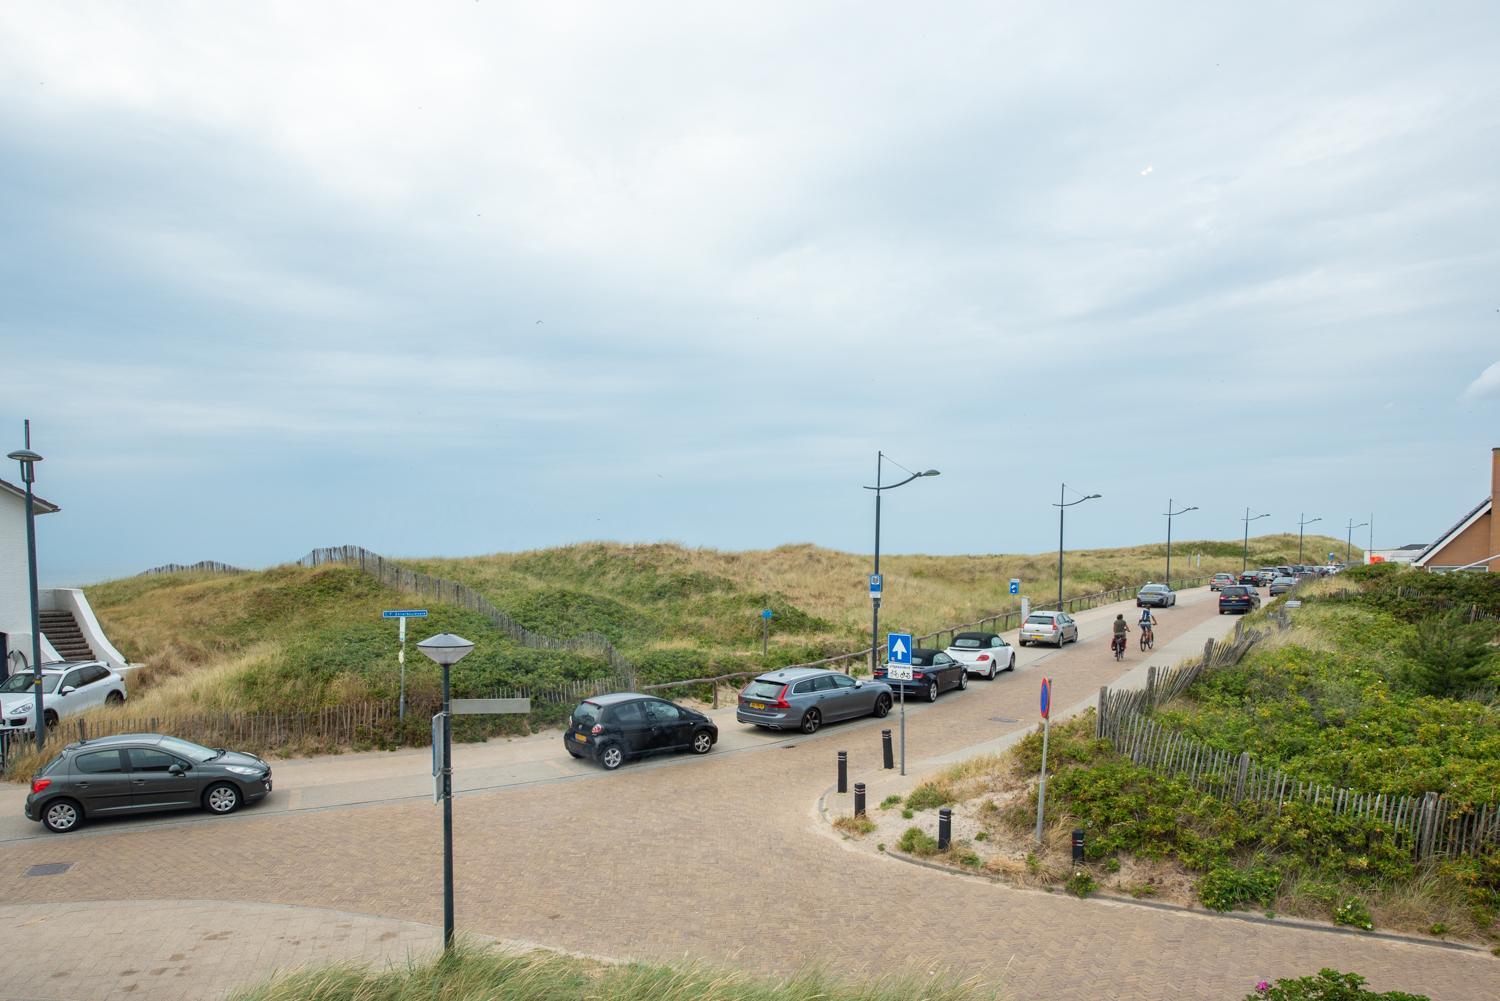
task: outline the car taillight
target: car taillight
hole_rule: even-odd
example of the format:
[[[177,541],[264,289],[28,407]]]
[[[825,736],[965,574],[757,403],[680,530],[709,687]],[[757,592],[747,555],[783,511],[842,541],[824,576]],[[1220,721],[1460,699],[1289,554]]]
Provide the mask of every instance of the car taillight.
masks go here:
[[[602,734],[603,730],[602,725],[596,723],[592,728],[590,732],[594,735],[598,735]]]
[[[1057,622],[1053,621],[1050,626],[1051,631],[1055,631],[1059,628]]]
[[[917,671],[913,671],[913,680],[922,680],[925,676],[923,672]]]
[[[52,784],[52,780],[47,778],[33,779],[31,786],[31,793],[36,794],[42,792]]]
[[[786,699],[786,695],[790,686],[783,686],[776,699],[775,706],[781,709],[790,709],[791,707]]]
[[[990,659],[988,654],[982,653],[977,658],[977,662],[985,662]]]

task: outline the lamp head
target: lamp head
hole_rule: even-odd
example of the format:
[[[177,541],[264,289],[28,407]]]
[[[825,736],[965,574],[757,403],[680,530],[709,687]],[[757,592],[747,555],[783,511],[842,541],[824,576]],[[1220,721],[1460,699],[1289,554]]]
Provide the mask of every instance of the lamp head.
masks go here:
[[[474,649],[474,644],[461,636],[449,633],[440,633],[416,644],[418,649],[436,663],[445,666],[456,664]]]
[[[928,469],[919,475],[929,477],[934,477],[940,475],[940,471],[933,469]]]
[[[7,458],[17,461],[21,464],[22,482],[29,484],[35,481],[34,464],[44,460],[41,455],[27,448],[23,448],[8,453]]]

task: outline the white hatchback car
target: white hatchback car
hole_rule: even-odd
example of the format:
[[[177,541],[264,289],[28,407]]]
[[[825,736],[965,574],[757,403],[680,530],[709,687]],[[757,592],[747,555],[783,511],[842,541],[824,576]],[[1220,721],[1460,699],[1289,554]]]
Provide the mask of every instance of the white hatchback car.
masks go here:
[[[126,688],[122,676],[98,661],[62,661],[42,664],[43,709],[48,726],[55,725],[59,718],[106,704],[122,704],[126,698]],[[30,670],[10,676],[0,686],[0,724],[8,730],[33,726],[34,697],[33,676]]]

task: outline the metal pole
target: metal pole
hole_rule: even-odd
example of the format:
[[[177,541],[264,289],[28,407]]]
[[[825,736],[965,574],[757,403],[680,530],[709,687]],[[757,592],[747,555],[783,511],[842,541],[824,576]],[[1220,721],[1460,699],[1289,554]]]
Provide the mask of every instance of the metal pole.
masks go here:
[[[1250,518],[1250,508],[1247,506],[1245,517],[1244,546],[1242,564],[1242,573],[1248,568],[1248,526]]]
[[[903,777],[906,773],[905,762],[905,731],[904,692],[905,684],[901,683],[899,696],[900,700],[900,773]]]
[[[453,833],[452,803],[451,693],[450,688],[450,665],[444,663],[442,677],[443,724],[442,778],[443,818],[444,952],[451,950],[454,937]]]
[[[1059,539],[1058,562],[1058,584],[1057,607],[1060,612],[1063,608],[1063,542],[1065,502],[1065,483],[1060,488],[1059,515]]]
[[[763,631],[763,641],[762,648],[763,657],[768,653],[768,641],[769,619],[762,615]]]
[[[1173,500],[1169,497],[1168,513],[1167,518],[1168,522],[1167,531],[1166,587],[1171,588],[1171,577],[1170,573],[1171,561],[1171,532],[1173,512]]]
[[[1303,560],[1303,545],[1305,522],[1305,512],[1299,515],[1299,544],[1297,561],[1300,565]]]
[[[398,620],[399,626],[400,649],[398,655],[399,669],[399,687],[398,718],[400,722],[404,724],[405,710],[405,677],[404,654],[406,643],[406,619],[403,617]]]
[[[25,506],[27,538],[31,637],[35,724],[34,734],[37,747],[41,748],[45,742],[46,728],[44,713],[43,680],[40,640],[38,572],[35,533],[34,481],[35,477],[34,461],[28,461],[22,464],[22,472],[26,490]],[[24,436],[25,448],[29,451],[31,446],[30,423],[28,419],[24,423]]]
[[[875,520],[874,563],[873,574],[880,575],[880,531],[881,481],[883,453],[877,452],[877,472]],[[873,676],[878,660],[878,625],[880,598],[877,596],[872,599],[872,634],[870,660],[871,672]]]
[[[1046,775],[1046,768],[1050,730],[1050,713],[1044,720],[1044,738],[1041,771],[1038,796],[1038,814],[1035,835],[1035,839],[1039,844],[1043,839],[1043,832],[1045,801]]]

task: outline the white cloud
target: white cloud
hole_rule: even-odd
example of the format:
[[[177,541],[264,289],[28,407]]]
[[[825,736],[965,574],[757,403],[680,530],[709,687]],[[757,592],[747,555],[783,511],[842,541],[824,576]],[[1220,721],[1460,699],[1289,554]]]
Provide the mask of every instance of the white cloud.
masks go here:
[[[1488,367],[1466,387],[1462,395],[1462,399],[1469,400],[1476,399],[1494,394],[1500,394],[1500,360]]]

